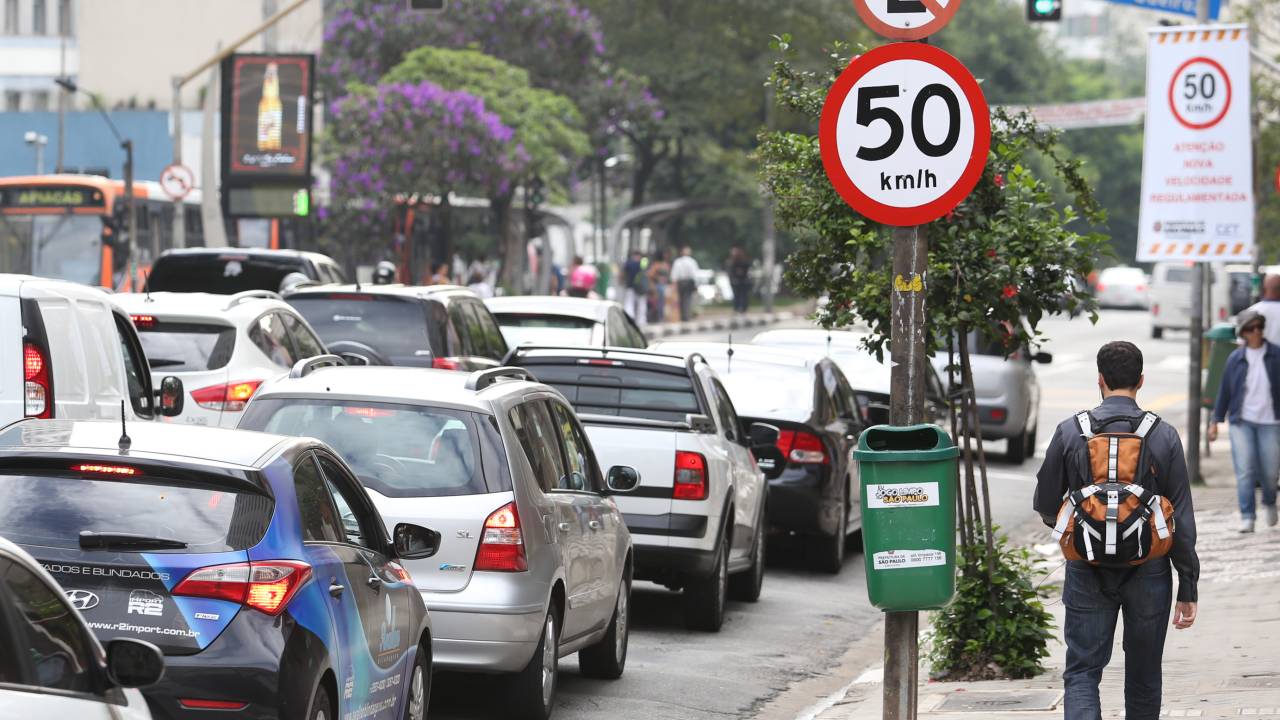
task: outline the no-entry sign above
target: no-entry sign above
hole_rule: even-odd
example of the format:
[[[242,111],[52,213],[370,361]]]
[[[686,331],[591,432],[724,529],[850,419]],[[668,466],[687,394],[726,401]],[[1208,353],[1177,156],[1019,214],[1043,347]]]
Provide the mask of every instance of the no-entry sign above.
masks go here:
[[[895,43],[869,51],[853,60],[829,90],[820,124],[819,138],[824,168],[835,189],[854,210],[874,221],[888,225],[907,226],[928,223],[949,212],[971,192],[983,172],[990,144],[989,110],[978,83],[956,58],[933,46],[916,43]]]
[[[856,11],[871,29],[882,36],[897,40],[918,40],[937,32],[950,22],[961,4],[961,0],[852,0]]]

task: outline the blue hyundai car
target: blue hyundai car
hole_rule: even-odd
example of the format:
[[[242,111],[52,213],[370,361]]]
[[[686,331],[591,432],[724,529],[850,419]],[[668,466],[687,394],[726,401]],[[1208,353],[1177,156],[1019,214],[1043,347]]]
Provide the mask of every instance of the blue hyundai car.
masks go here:
[[[439,534],[411,523],[396,525],[391,539],[360,483],[337,455],[318,441],[250,432],[149,423],[85,422],[27,420],[0,429],[0,534],[22,546],[54,577],[100,641],[131,637],[156,644],[165,653],[165,678],[143,692],[156,718],[421,719],[426,715],[431,679],[430,625],[421,597],[397,560],[430,557],[439,546]]]

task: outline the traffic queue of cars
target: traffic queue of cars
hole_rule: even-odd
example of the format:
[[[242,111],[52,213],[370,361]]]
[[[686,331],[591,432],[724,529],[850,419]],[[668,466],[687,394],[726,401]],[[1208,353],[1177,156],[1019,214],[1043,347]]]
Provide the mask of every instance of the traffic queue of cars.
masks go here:
[[[200,718],[218,712],[253,718],[422,718],[427,714],[433,669],[487,674],[516,717],[546,719],[554,709],[560,659],[576,652],[583,675],[617,679],[626,666],[632,581],[649,580],[681,593],[688,628],[718,632],[728,601],[760,598],[769,539],[785,535],[802,539],[814,569],[837,574],[861,530],[857,472],[849,451],[887,405],[888,368],[855,348],[856,333],[796,330],[762,334],[753,344],[663,342],[651,347],[615,302],[562,298],[493,299],[487,304],[463,287],[344,284],[323,256],[205,251],[181,253],[174,264],[200,292],[166,290],[116,296],[59,281],[0,275],[1,331],[0,373],[25,380],[0,384],[0,534],[0,561],[24,571],[0,572],[0,631],[0,657],[24,655],[15,672],[0,664],[0,715],[67,708],[70,715],[93,715],[56,701],[107,704],[129,717]],[[940,422],[947,404],[936,377],[929,382],[931,419]],[[281,294],[249,284],[282,283]]]

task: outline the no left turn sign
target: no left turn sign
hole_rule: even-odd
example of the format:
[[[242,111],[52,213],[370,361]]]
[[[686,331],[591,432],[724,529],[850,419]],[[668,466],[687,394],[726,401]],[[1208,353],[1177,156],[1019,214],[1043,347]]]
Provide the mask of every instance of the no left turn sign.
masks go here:
[[[905,226],[927,223],[949,212],[973,190],[985,166],[990,143],[990,122],[988,106],[976,80],[955,57],[935,47],[917,43],[896,43],[877,48],[856,58],[838,78],[828,93],[820,124],[819,139],[824,168],[835,189],[853,209],[872,220],[886,225]]]
[[[961,0],[853,0],[855,9],[864,22],[874,31],[882,36],[897,40],[918,40],[941,30],[953,17],[961,4]]]
[[[176,201],[185,198],[195,186],[193,172],[186,165],[171,164],[161,172],[160,183],[163,190],[170,198]]]

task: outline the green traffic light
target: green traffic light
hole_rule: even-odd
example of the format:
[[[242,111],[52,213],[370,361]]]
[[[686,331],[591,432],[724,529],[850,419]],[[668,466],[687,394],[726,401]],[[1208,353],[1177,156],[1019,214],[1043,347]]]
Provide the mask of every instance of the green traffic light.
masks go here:
[[[295,216],[306,217],[309,213],[309,192],[305,189],[301,189],[296,191],[293,198],[294,212]]]
[[[1034,5],[1036,13],[1043,15],[1048,15],[1054,12],[1056,5],[1056,0],[1036,0]]]

